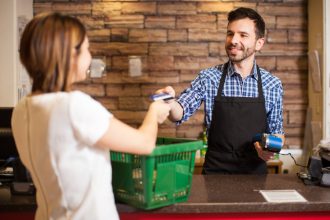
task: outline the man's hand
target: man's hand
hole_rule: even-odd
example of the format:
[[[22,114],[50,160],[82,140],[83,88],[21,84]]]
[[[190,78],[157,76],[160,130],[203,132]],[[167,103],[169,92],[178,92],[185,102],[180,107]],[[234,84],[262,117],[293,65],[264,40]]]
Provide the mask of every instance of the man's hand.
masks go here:
[[[254,145],[259,157],[265,161],[266,161],[270,160],[274,158],[274,153],[266,150],[263,150],[262,147],[261,147],[259,142],[254,142]]]
[[[154,93],[157,94],[166,93],[172,95],[170,96],[175,97],[175,89],[174,91],[173,87],[169,86],[166,87],[161,89],[159,89]]]
[[[165,102],[168,103],[171,109],[170,112],[169,119],[174,122],[181,120],[183,116],[183,109],[181,105],[174,99],[172,99]],[[156,94],[165,93],[169,94],[173,97],[175,97],[175,91],[172,86],[167,86],[167,87],[160,89],[159,89],[154,93]]]

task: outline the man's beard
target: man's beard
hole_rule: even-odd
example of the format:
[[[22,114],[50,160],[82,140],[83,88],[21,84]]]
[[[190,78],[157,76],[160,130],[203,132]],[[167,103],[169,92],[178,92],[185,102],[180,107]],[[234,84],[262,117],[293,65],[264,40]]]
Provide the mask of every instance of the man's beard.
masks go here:
[[[246,48],[242,47],[235,47],[238,49],[236,50],[238,50],[242,52],[242,54],[238,55],[239,54],[234,55],[230,55],[230,52],[228,52],[229,49],[233,47],[234,47],[236,46],[230,45],[226,47],[226,51],[227,55],[228,56],[230,61],[235,62],[240,62],[246,59],[251,56],[255,53],[255,50],[251,48],[244,49]]]

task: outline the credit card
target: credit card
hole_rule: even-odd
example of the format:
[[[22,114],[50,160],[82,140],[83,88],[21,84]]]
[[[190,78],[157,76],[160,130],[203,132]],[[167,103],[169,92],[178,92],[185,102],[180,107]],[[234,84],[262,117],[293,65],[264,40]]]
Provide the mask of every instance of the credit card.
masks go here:
[[[156,94],[149,97],[154,101],[161,100],[167,101],[168,100],[174,99],[174,97],[167,93],[162,93],[160,94]]]

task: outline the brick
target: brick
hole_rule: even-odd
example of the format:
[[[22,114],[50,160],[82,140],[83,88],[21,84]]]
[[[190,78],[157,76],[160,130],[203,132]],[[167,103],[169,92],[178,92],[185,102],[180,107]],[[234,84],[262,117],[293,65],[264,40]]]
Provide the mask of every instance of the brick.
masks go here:
[[[128,29],[126,28],[111,28],[111,41],[114,42],[128,42]]]
[[[244,7],[249,8],[256,10],[257,8],[257,3],[253,2],[247,2],[238,1],[234,2],[234,8]]]
[[[189,83],[179,83],[169,82],[161,83],[157,82],[157,84],[145,84],[141,86],[141,89],[142,95],[149,96],[149,95],[154,93],[158,90],[167,86],[172,86],[176,92],[176,96],[177,96],[185,89],[191,84]]]
[[[74,88],[82,91],[92,96],[97,97],[101,97],[105,95],[105,89],[103,84],[92,84],[78,83],[80,84],[75,84]]]
[[[277,27],[276,26],[276,15],[262,15],[263,18],[265,22],[266,29],[273,28]]]
[[[182,70],[196,70],[196,71],[220,64],[222,61],[222,60],[218,58],[206,57],[177,57],[175,60],[175,69]]]
[[[233,3],[215,2],[198,2],[197,5],[197,12],[200,13],[218,13],[225,12],[227,13],[233,9]]]
[[[304,30],[289,30],[289,42],[292,43],[307,43],[308,41],[308,32]]]
[[[52,10],[52,3],[47,3],[41,2],[43,3],[33,3],[33,11],[34,15],[45,12],[51,12]]]
[[[290,149],[296,149],[303,145],[303,137],[289,137],[285,139],[285,145]]]
[[[180,82],[189,82],[189,83],[197,77],[198,72],[197,72],[193,70],[182,70],[180,76]]]
[[[284,84],[284,104],[293,104],[291,103],[299,104],[303,104],[307,103],[308,99],[308,94],[306,86],[294,85],[290,85]]]
[[[203,42],[208,41],[217,42],[224,41],[226,38],[226,32],[222,31],[213,30],[205,29],[189,29],[188,33],[188,37],[189,41],[194,42]]]
[[[112,69],[115,70],[128,70],[128,56],[112,56]]]
[[[177,132],[176,136],[180,138],[196,138],[200,137],[200,136],[203,131],[203,126],[202,124],[192,125],[188,124],[190,125],[184,123],[177,128]]]
[[[271,29],[267,31],[267,42],[270,43],[287,43],[288,41],[288,35],[287,30],[285,30]]]
[[[196,14],[196,3],[186,2],[158,2],[157,9],[159,14],[172,15],[179,15]]]
[[[103,56],[103,60],[105,61],[106,67],[105,72],[110,71],[112,68],[111,57],[107,56]]]
[[[210,42],[209,45],[209,56],[215,56],[213,57],[220,56],[225,56],[227,57],[225,49],[225,42],[221,42],[213,43],[215,42]]]
[[[179,78],[178,74],[177,76],[172,76],[162,77],[164,76],[159,77],[155,77],[152,75],[156,75],[152,73],[149,76],[150,80],[152,80],[152,81],[157,83],[158,84],[166,84],[179,83]]]
[[[304,134],[304,127],[300,126],[301,127],[286,127],[285,130],[285,137],[302,137]]]
[[[177,57],[175,60],[175,68],[181,70],[192,70],[199,69],[200,67],[199,63],[199,59],[196,57]]]
[[[141,94],[144,96],[148,96],[155,93],[158,90],[168,85],[163,86],[165,85],[153,84],[146,84],[148,85],[144,84],[146,85],[141,85]]]
[[[61,13],[73,15],[91,15],[92,7],[90,3],[53,3],[52,8],[53,11],[61,12]]]
[[[265,44],[261,50],[261,54],[265,56],[305,56],[307,52],[308,49],[306,44],[293,44],[273,43],[267,43],[269,44]]]
[[[284,105],[283,108],[284,111],[297,110],[306,110],[308,106],[305,104],[302,105],[298,104],[286,104],[288,105]]]
[[[283,110],[283,127],[286,128],[286,127],[288,124],[288,111]],[[285,129],[284,130],[285,133]]]
[[[205,43],[169,43],[165,44],[153,43],[149,45],[149,55],[162,55],[183,56],[207,56],[208,52],[207,47],[209,46]]]
[[[162,77],[166,78],[169,77],[173,77],[177,78],[179,75],[179,71],[153,71],[153,70],[149,72],[149,76]]]
[[[306,115],[306,111],[296,110],[297,111],[291,110],[293,111],[289,111],[289,119],[288,117],[289,124],[304,124],[305,122]]]
[[[113,28],[115,27],[120,28],[143,28],[144,26],[144,16],[142,15],[106,15],[105,18],[105,23],[106,27]]]
[[[95,17],[97,16],[92,17],[88,15],[84,15],[82,16],[77,16],[78,19],[83,23],[87,30],[103,29],[104,27],[104,22],[102,17]]]
[[[307,58],[306,56],[302,57],[303,56],[295,57],[286,57],[282,56],[284,57],[277,57],[277,70],[307,70],[308,68],[308,64]]]
[[[174,60],[173,56],[148,56],[147,61],[147,67],[148,69],[153,71],[158,70],[170,70],[174,69]]]
[[[260,67],[266,69],[267,71],[271,71],[275,69],[276,67],[276,59],[277,58],[273,57],[257,56],[256,59],[257,63],[259,66]]]
[[[187,42],[188,38],[188,34],[186,29],[176,29],[172,30],[168,30],[168,41],[173,42],[173,41],[180,42]]]
[[[300,5],[296,5],[288,6],[284,4],[285,5],[275,5],[267,3],[263,3],[265,4],[260,4],[257,6],[257,10],[262,16],[265,15],[285,16],[303,16],[307,15],[307,7],[302,6]]]
[[[189,15],[185,16],[178,16],[177,19],[177,28],[187,28],[191,29],[195,28],[206,29],[215,29],[217,28],[216,17],[215,15]]]
[[[298,99],[292,99],[286,98],[284,97],[283,101],[283,105],[292,104],[307,104],[308,102],[308,101],[307,97],[305,97],[301,99],[297,98]]]
[[[103,84],[104,83],[119,84],[128,84],[151,83],[157,83],[157,79],[155,77],[151,77],[147,74],[143,72],[142,75],[143,76],[136,77],[132,77],[128,75],[127,71],[123,72],[125,73],[117,72],[112,72],[107,74],[105,79],[102,79]]]
[[[122,81],[121,79],[123,74],[122,73],[118,71],[116,72],[112,71],[108,71],[105,75],[100,78],[97,78],[93,79],[93,82],[98,83],[102,83],[106,85],[107,84],[115,84],[122,83]]]
[[[227,32],[227,24],[228,26],[227,14],[217,14],[217,30],[219,30]]]
[[[227,61],[227,60],[228,59],[224,60],[219,57],[201,57],[203,58],[199,58],[199,68],[200,70],[212,67],[218,65]]]
[[[130,54],[139,55],[143,54],[147,54],[148,50],[148,45],[144,43],[122,43],[118,42],[114,43],[100,43],[96,42],[90,44],[90,50],[93,54],[98,55],[106,55],[110,56],[113,55]]]
[[[136,2],[136,3],[131,2],[127,3],[122,3],[122,13],[127,14],[132,13],[137,14],[135,13],[148,14],[155,14],[156,12],[156,3],[154,2],[152,3],[151,1],[150,3],[148,2],[142,3],[144,2]]]
[[[113,2],[93,2],[92,5],[92,14],[95,15],[115,14],[119,14],[122,9],[122,7],[121,3]]]
[[[97,42],[109,42],[110,40],[110,30],[108,29],[100,29],[98,30],[91,30],[87,31],[87,34],[90,40],[90,41]]]
[[[169,16],[146,16],[145,21],[145,27],[148,28],[175,28],[175,17]]]
[[[276,26],[279,30],[280,28],[295,29],[307,29],[307,18],[305,17],[298,16],[294,17],[282,16],[278,16],[276,20]]]
[[[179,96],[183,91],[189,87],[190,87],[191,83],[185,82],[187,83],[172,84],[172,86],[176,92],[176,96]]]
[[[271,72],[276,76],[285,84],[289,84],[306,85],[308,81],[308,71],[304,70],[306,71],[277,71]]]
[[[136,85],[132,85],[128,86],[124,85],[119,85],[107,84],[106,89],[106,95],[110,97],[122,97],[131,96],[129,97],[141,96],[141,91],[140,86]]]
[[[167,40],[167,31],[162,29],[133,29],[129,31],[129,42],[166,42]]]
[[[147,100],[147,98],[141,97],[124,97],[120,96],[119,99],[119,109],[122,110],[130,110],[134,111],[143,110],[147,110],[149,105],[150,101]]]
[[[176,138],[176,129],[175,125],[170,126],[172,127],[167,126],[165,127],[162,125],[161,124],[158,130],[158,136],[161,137],[171,137]],[[174,124],[173,122],[172,124]]]

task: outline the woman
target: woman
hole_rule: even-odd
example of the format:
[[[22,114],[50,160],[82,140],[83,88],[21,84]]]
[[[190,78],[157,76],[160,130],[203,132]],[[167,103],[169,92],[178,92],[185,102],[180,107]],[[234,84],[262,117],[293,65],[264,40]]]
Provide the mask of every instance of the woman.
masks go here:
[[[27,70],[33,82],[31,94],[20,101],[14,110],[12,120],[12,129],[21,160],[30,172],[37,191],[37,200],[38,208],[34,219],[118,219],[118,214],[115,206],[111,183],[112,172],[109,157],[109,150],[120,151],[139,154],[150,154],[155,146],[158,124],[163,122],[169,114],[169,107],[166,103],[161,101],[152,103],[141,126],[137,129],[131,127],[118,120],[99,103],[86,94],[78,91],[71,91],[71,84],[85,79],[91,60],[88,40],[84,26],[75,18],[57,13],[38,15],[28,23],[23,33],[20,45],[20,59]]]

